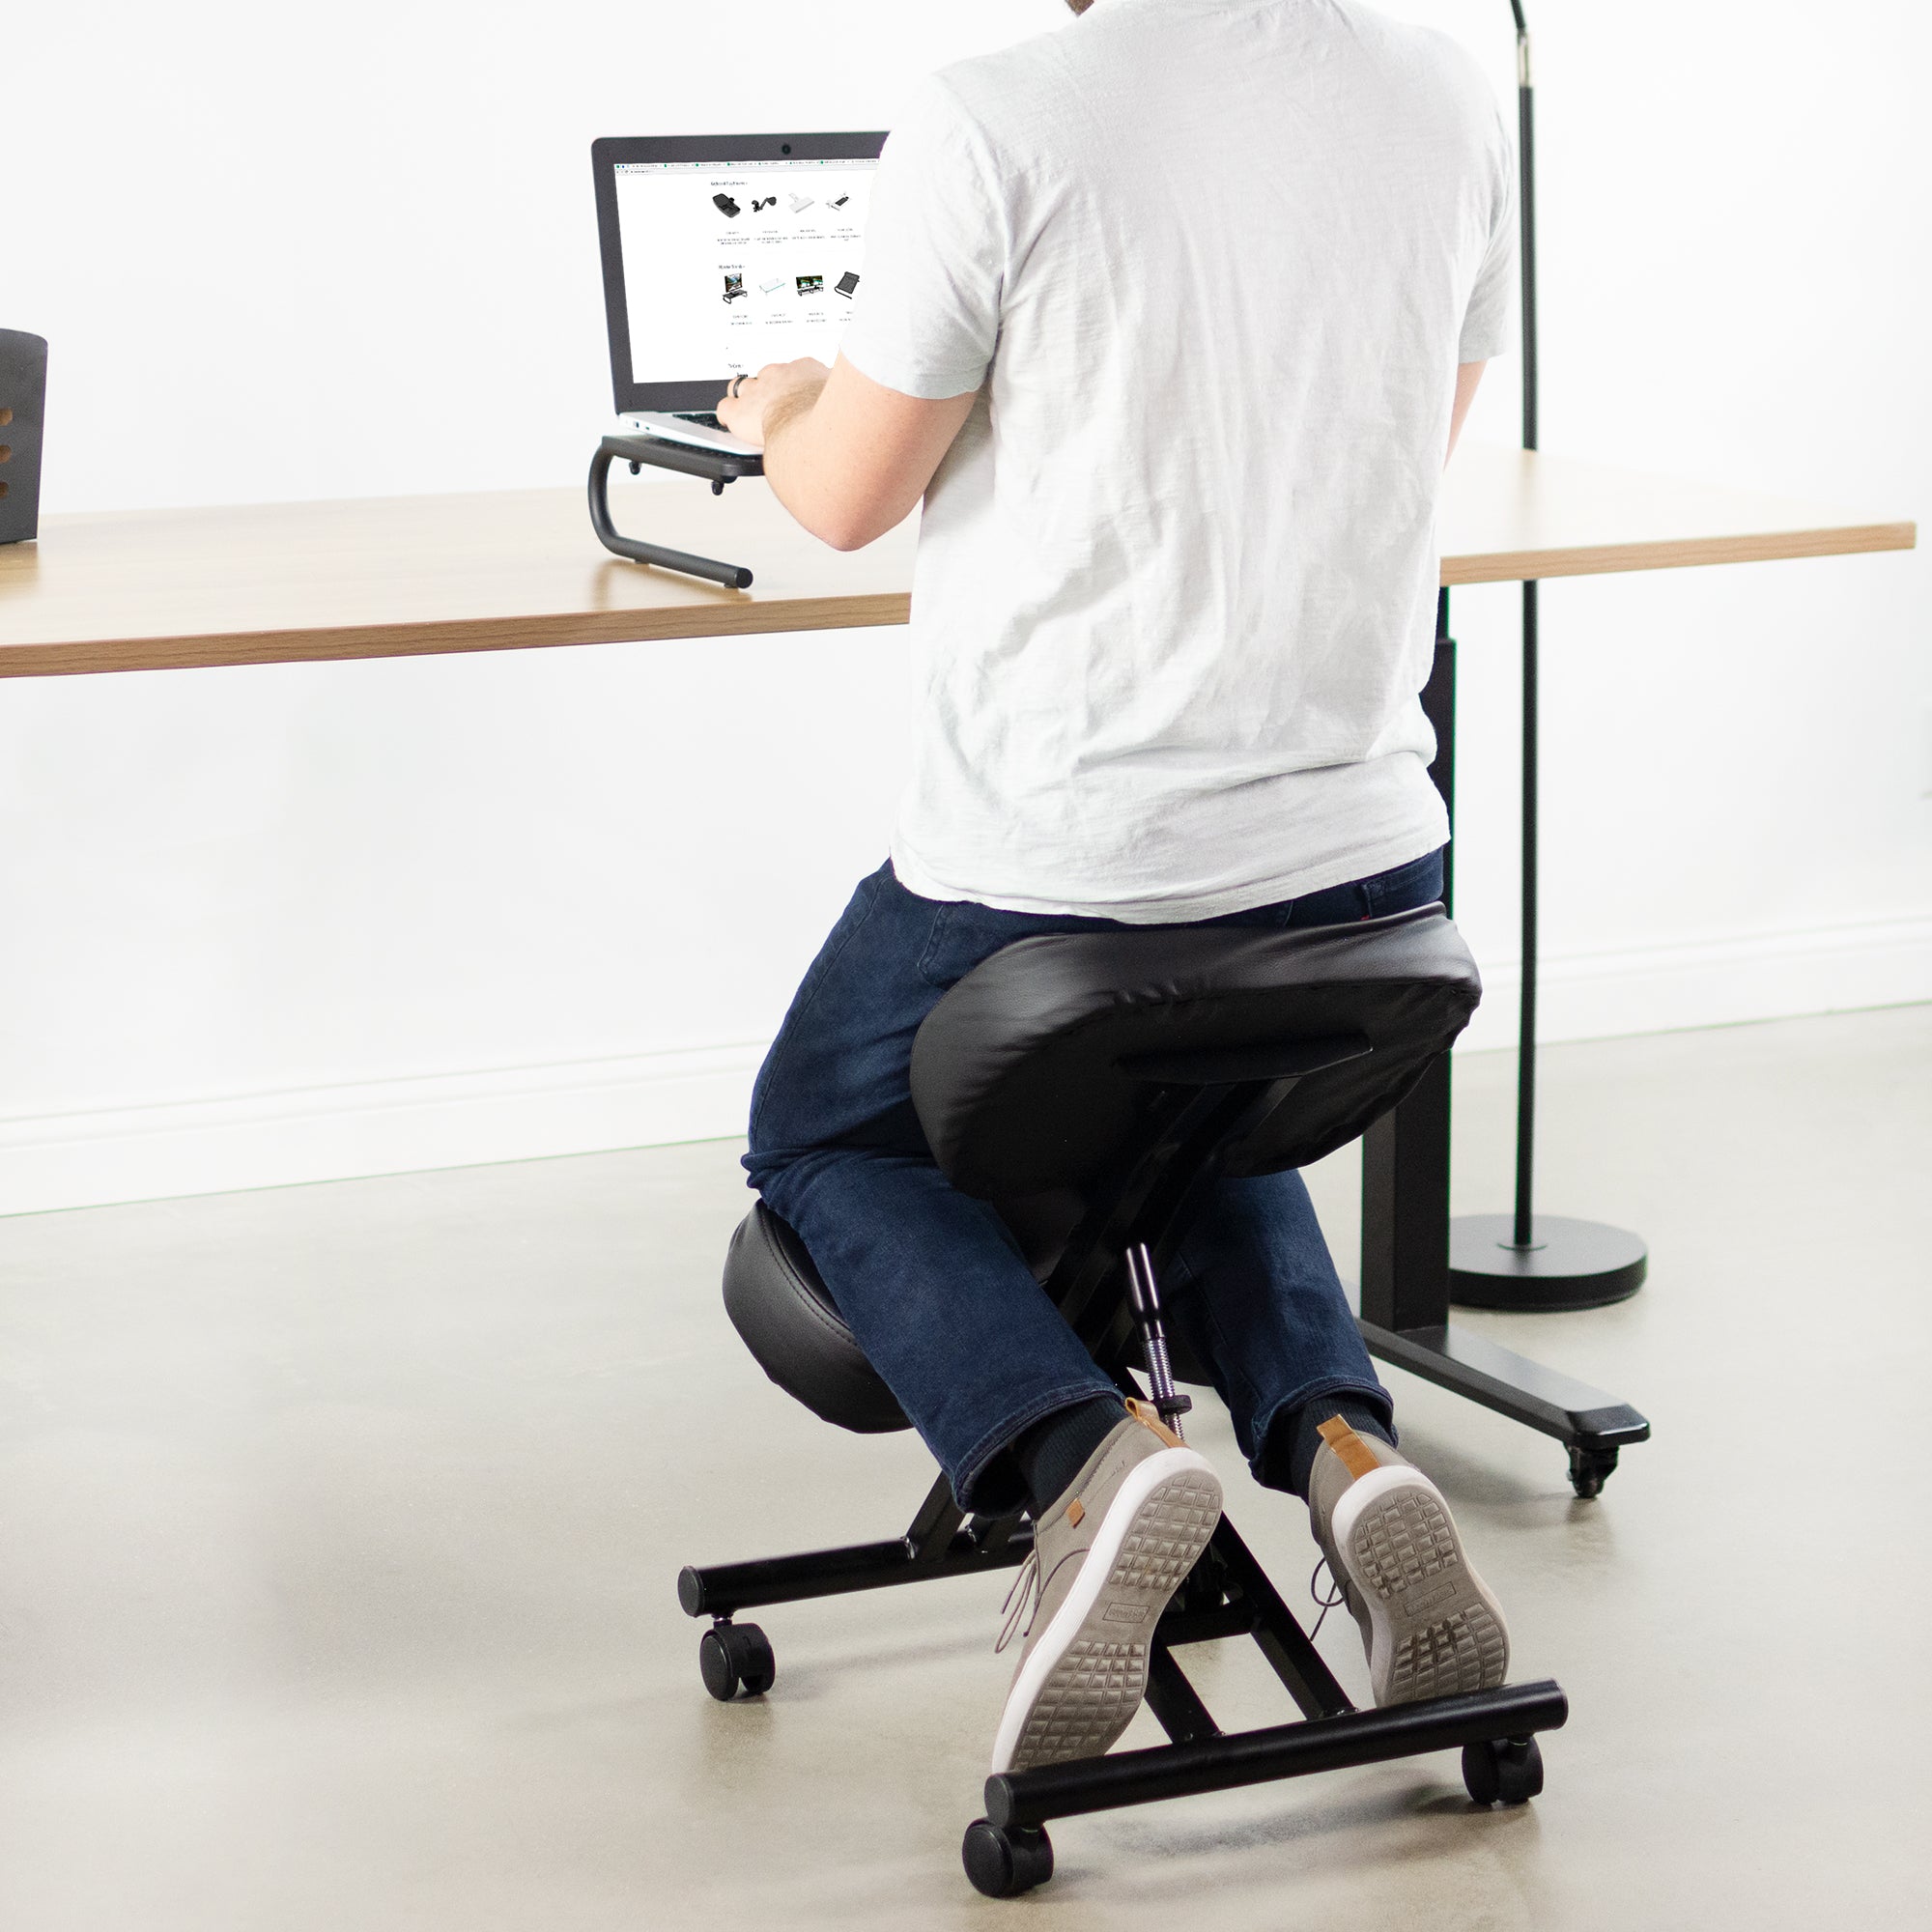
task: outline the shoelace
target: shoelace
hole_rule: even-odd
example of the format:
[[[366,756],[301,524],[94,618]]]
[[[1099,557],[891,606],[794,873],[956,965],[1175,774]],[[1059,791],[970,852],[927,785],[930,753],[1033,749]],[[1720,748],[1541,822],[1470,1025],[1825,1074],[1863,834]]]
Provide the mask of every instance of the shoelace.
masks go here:
[[[995,1646],[995,1655],[1002,1654],[1017,1634],[1023,1637],[1028,1634],[1043,1595],[1038,1552],[1037,1547],[1027,1557],[1002,1606],[1006,1621]]]
[[[1321,1614],[1309,1635],[1311,1643],[1318,1636],[1328,1611],[1346,1602],[1346,1589],[1335,1577],[1325,1554],[1319,1559],[1311,1574],[1309,1588],[1311,1598],[1321,1608]],[[1317,1579],[1325,1568],[1329,1571],[1332,1594],[1325,1597],[1317,1589]]]
[[[1006,1626],[992,1651],[996,1658],[1015,1637],[1033,1635],[1033,1619],[1039,1615],[1039,1607],[1046,1600],[1046,1586],[1070,1563],[1084,1562],[1088,1552],[1084,1549],[1070,1549],[1053,1567],[1053,1576],[1042,1577],[1039,1573],[1039,1546],[1035,1544],[1032,1552],[1020,1566],[1020,1574],[1013,1578],[1013,1587],[1007,1592],[1007,1601],[999,1606],[1008,1613]]]

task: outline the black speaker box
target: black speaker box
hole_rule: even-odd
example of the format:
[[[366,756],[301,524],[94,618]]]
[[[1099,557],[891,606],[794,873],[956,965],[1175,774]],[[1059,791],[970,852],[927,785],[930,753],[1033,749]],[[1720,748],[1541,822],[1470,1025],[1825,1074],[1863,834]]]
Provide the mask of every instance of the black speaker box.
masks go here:
[[[0,544],[32,540],[37,536],[44,404],[47,342],[27,332],[0,329]]]

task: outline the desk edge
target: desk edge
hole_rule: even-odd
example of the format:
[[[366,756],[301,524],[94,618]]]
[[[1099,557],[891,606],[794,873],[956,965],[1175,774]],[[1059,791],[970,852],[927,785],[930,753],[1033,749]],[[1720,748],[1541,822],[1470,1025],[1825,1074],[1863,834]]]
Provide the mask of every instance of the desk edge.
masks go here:
[[[859,593],[847,596],[762,600],[723,591],[717,602],[659,610],[544,613],[514,617],[39,643],[0,644],[0,678],[371,659],[636,641],[642,642],[899,625],[909,620],[910,593]]]
[[[1440,581],[1443,587],[1578,576],[1911,551],[1917,547],[1917,524],[1911,521],[1877,524],[1602,546],[1455,555],[1442,558]]]

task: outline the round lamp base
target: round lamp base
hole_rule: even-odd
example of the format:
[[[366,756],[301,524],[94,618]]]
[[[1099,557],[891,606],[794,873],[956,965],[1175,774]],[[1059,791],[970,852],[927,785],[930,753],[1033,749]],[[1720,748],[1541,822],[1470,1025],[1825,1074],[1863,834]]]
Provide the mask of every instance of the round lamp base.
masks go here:
[[[1514,1220],[1509,1213],[1455,1217],[1450,1228],[1450,1300],[1459,1306],[1518,1312],[1556,1312],[1610,1305],[1635,1294],[1647,1273],[1647,1248],[1638,1236],[1602,1224],[1548,1215],[1532,1217],[1532,1244],[1524,1249],[1513,1245]]]

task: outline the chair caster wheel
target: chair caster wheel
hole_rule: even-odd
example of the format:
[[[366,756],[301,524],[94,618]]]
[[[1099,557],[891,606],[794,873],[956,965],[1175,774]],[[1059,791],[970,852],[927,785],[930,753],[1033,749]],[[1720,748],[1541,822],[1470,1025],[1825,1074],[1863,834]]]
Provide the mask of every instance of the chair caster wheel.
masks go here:
[[[1532,1738],[1476,1743],[1463,1747],[1462,1762],[1465,1787],[1473,1803],[1486,1806],[1499,1803],[1509,1806],[1523,1804],[1540,1793],[1544,1785],[1543,1763],[1538,1743]]]
[[[967,1876],[977,1890],[989,1897],[1014,1897],[1045,1883],[1053,1873],[1053,1851],[1045,1829],[998,1828],[982,1817],[967,1827],[962,1845],[962,1861]]]
[[[1618,1450],[1615,1446],[1605,1449],[1590,1449],[1573,1445],[1569,1449],[1570,1479],[1577,1497],[1587,1499],[1598,1496],[1608,1478],[1618,1465]]]
[[[773,1651],[762,1630],[755,1625],[720,1622],[700,1637],[699,1656],[700,1671],[706,1690],[718,1701],[730,1701],[742,1694],[754,1697],[767,1691],[775,1682],[776,1668]]]

